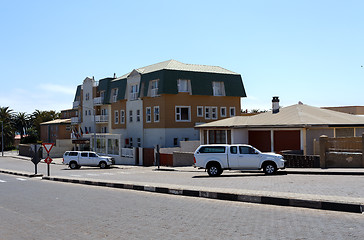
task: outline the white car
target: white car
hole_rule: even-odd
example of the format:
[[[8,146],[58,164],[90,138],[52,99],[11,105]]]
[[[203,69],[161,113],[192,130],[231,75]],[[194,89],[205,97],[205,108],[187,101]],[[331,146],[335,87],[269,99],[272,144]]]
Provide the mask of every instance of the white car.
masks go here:
[[[263,153],[250,145],[240,144],[214,144],[212,145],[202,145],[194,152],[194,163],[195,167],[205,168],[210,176],[220,176],[224,169],[233,170],[255,170],[262,169],[267,174],[274,174],[279,169],[285,169],[285,161],[282,155],[271,153]]]
[[[78,169],[82,166],[97,166],[103,169],[106,168],[110,167],[111,165],[115,163],[114,158],[106,156],[100,156],[94,152],[86,151],[66,151],[63,156],[63,164],[67,164],[72,169]]]

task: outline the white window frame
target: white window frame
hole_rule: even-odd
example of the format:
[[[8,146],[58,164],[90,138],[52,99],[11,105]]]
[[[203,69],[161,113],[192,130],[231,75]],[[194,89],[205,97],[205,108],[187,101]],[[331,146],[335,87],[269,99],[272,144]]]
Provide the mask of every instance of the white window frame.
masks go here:
[[[224,82],[220,81],[214,81],[212,82],[213,88],[213,96],[225,96],[225,91]]]
[[[178,79],[177,82],[178,88],[178,92],[190,92],[190,80],[186,79]]]
[[[211,107],[211,119],[215,119],[214,120],[218,118],[218,110],[217,109],[219,108],[215,107]]]
[[[202,106],[197,106],[197,117],[203,117],[204,115],[204,107]],[[199,114],[199,108],[201,110],[201,114]]]
[[[131,110],[129,110],[129,122],[133,122],[133,111]]]
[[[211,114],[210,107],[205,107],[205,119],[211,119],[211,115],[209,114]]]
[[[226,117],[227,116],[226,111],[226,107],[221,107],[220,110],[220,116],[222,117]],[[225,113],[223,115],[223,109]]]
[[[156,97],[158,96],[159,80],[153,80],[149,83],[151,84],[150,90],[151,88],[150,96],[152,97]]]
[[[191,122],[191,106],[175,106],[175,121],[178,122]],[[188,120],[182,120],[181,117],[182,117],[181,113],[181,109],[183,108],[187,108],[188,110]],[[180,109],[179,114],[177,110],[177,109]],[[180,119],[178,119],[179,117]]]
[[[114,88],[113,90],[112,88],[112,94],[113,92],[112,97],[112,102],[117,102],[117,97],[119,88],[118,90],[118,88]]]
[[[159,109],[160,110],[159,106],[154,106],[153,109],[153,114],[154,122],[159,122],[160,120],[160,113]]]
[[[236,116],[236,114],[235,107],[230,107],[229,110],[230,117]],[[233,109],[233,113],[232,115],[232,111]]]
[[[121,124],[125,124],[125,110],[121,110],[120,113],[120,122]]]
[[[151,107],[146,107],[146,122],[149,123],[151,122]],[[148,112],[149,110],[149,114]]]
[[[134,85],[130,85],[130,98],[128,99],[133,100],[137,100],[138,98],[139,89],[139,85],[137,84],[132,84]]]
[[[116,111],[114,113],[114,120],[115,124],[119,124],[119,113],[120,112]]]

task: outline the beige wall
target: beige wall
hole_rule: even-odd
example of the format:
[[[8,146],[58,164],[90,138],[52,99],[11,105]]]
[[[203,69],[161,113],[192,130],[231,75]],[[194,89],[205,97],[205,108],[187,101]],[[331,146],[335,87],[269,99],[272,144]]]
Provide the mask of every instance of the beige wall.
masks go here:
[[[218,120],[223,119],[220,115],[220,107],[226,107],[226,117],[224,118],[230,117],[229,112],[229,107],[235,107],[235,114],[240,116],[240,97],[227,97],[205,96],[198,96],[190,95],[187,93],[180,93],[176,94],[164,94],[159,97],[147,97],[143,98],[143,118],[144,128],[193,128],[195,125],[195,123],[204,122],[204,123]],[[191,122],[176,122],[175,117],[175,106],[190,106],[191,118]],[[205,107],[217,107],[217,119],[205,119],[205,117],[197,117],[197,106],[202,106],[205,112]],[[156,123],[154,120],[153,106],[159,106],[160,110],[160,121]],[[151,106],[152,118],[152,122],[147,124],[146,119],[146,108]]]

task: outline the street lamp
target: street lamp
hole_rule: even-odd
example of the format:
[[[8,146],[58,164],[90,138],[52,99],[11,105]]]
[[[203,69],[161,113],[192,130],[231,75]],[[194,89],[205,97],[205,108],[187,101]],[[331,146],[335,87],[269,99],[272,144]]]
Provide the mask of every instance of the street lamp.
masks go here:
[[[1,136],[2,140],[2,158],[4,155],[4,139],[3,134],[4,136],[3,131],[3,121],[1,121],[2,127],[2,131],[0,132],[2,132]]]

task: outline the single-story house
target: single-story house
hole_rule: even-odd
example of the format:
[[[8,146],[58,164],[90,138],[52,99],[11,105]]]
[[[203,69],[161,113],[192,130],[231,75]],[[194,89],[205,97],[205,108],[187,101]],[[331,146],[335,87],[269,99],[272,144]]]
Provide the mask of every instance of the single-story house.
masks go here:
[[[315,142],[318,142],[321,135],[326,135],[329,137],[345,137],[362,136],[364,129],[364,117],[339,112],[315,107],[300,103],[294,105],[282,108],[275,108],[271,111],[252,116],[237,116],[196,126],[200,131],[200,144],[227,143],[243,143],[252,145],[262,151],[280,152],[284,150],[293,150],[301,152],[306,155],[311,155],[319,151],[315,151]]]

